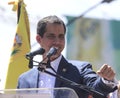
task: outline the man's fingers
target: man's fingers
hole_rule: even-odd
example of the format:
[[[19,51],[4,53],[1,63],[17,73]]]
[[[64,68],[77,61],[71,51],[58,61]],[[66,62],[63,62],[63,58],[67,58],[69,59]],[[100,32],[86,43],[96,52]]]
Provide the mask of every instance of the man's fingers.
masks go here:
[[[111,66],[110,66],[106,64],[104,64],[97,72],[98,75],[108,80],[110,80],[114,79],[115,73]]]
[[[108,67],[107,63],[106,65],[105,63],[100,69],[99,71],[102,73],[103,72],[105,72]]]
[[[104,64],[97,72],[98,75],[102,76],[106,70],[108,66],[107,64]]]

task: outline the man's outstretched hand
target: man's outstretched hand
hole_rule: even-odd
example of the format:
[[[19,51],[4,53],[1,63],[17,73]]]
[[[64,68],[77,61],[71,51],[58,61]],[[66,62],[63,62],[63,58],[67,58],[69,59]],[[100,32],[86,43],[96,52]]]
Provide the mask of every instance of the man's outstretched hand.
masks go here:
[[[109,64],[104,64],[97,72],[97,74],[105,79],[109,80],[110,81],[114,80],[115,76],[115,73],[111,66],[107,65]]]

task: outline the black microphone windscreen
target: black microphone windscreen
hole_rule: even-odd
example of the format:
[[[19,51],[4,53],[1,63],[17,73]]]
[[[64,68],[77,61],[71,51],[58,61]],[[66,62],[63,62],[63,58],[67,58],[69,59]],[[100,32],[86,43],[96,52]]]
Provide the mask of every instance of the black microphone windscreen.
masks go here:
[[[41,48],[37,49],[37,50],[26,54],[26,57],[32,57],[37,55],[41,55],[45,53],[45,49]]]

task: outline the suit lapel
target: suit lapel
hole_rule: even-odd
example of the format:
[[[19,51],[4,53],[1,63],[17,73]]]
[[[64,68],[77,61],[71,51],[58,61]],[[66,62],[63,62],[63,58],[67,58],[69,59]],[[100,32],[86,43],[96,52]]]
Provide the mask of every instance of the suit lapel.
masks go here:
[[[63,56],[62,58],[59,65],[57,72],[57,74],[64,77],[66,74],[68,67],[67,65],[68,63]],[[55,85],[55,87],[60,87],[60,86],[62,82],[60,79],[56,78]]]

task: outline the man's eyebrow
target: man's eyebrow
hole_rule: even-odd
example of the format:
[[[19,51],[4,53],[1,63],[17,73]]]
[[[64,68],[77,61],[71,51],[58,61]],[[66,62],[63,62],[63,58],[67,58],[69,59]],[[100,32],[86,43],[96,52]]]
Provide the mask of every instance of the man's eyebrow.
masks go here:
[[[56,35],[53,33],[46,33],[46,35]],[[66,35],[62,33],[61,33],[58,35]]]
[[[56,35],[53,33],[45,33],[48,35]]]

